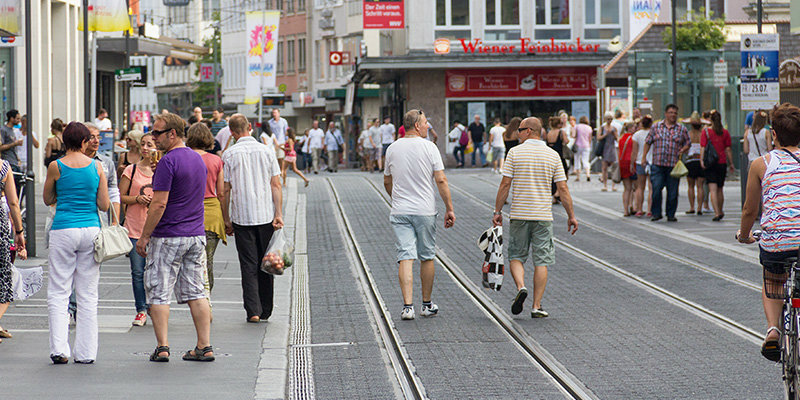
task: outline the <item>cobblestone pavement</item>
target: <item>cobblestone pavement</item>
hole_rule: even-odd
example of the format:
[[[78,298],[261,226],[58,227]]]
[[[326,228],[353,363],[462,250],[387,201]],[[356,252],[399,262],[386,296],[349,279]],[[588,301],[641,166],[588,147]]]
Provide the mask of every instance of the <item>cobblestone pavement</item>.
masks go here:
[[[316,399],[386,399],[402,397],[399,386],[358,277],[355,261],[347,251],[349,237],[342,231],[338,208],[326,178],[331,178],[353,232],[410,361],[430,398],[564,399],[565,395],[554,380],[533,362],[438,264],[433,299],[442,308],[438,317],[400,321],[401,302],[393,238],[380,174],[342,172],[316,176],[307,190],[290,183],[285,201],[302,193],[306,221],[294,230],[305,230],[308,271],[308,299],[311,358],[293,361],[290,325],[299,321],[289,303],[300,298],[291,270],[276,279],[276,315],[266,324],[245,324],[234,238],[216,253],[213,338],[219,357],[216,363],[199,365],[181,362],[178,356],[193,344],[194,332],[186,306],[174,306],[170,326],[173,360],[164,366],[146,362],[154,343],[151,326],[130,328],[133,307],[128,259],[122,258],[103,264],[100,288],[100,354],[96,365],[53,367],[47,357],[46,288],[29,301],[14,303],[0,322],[16,336],[0,344],[0,393],[7,398],[127,399],[138,393],[168,398],[247,399],[292,398],[298,362],[307,363]],[[512,318],[509,307],[516,291],[509,272],[500,292],[486,292],[497,307],[600,399],[647,399],[774,398],[781,397],[780,367],[761,358],[757,339],[733,331],[652,290],[559,245],[543,302],[551,317],[532,320],[527,311]],[[739,216],[738,181],[726,186],[726,218],[720,223],[710,222],[711,216],[686,216],[685,184],[682,188],[677,224],[621,217],[621,192],[600,192],[598,183],[569,181],[581,227],[575,236],[567,235],[564,209],[555,205],[555,237],[626,272],[761,333],[766,331],[759,291],[761,275],[756,249],[733,242]],[[442,201],[436,239],[441,252],[480,287],[481,254],[474,242],[489,225],[499,177],[483,169],[447,171],[456,208],[456,227],[441,229]],[[40,258],[18,263],[19,267],[46,265],[46,251],[40,244]],[[415,307],[420,310],[419,279],[415,276]],[[43,207],[38,210],[40,229],[44,222]],[[530,267],[525,278],[530,290],[532,274]]]

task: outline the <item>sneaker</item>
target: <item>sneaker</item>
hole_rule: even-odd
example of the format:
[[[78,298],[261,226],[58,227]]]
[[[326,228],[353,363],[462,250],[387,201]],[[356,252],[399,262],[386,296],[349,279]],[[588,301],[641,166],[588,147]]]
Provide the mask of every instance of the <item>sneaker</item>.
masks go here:
[[[548,313],[541,308],[537,309],[533,309],[531,312],[531,317],[534,318],[544,318],[549,316],[549,313]]]
[[[135,317],[134,321],[132,323],[133,326],[138,326],[140,327],[146,325],[147,317],[146,313],[144,312],[139,312]]]
[[[404,320],[413,320],[415,319],[415,315],[414,308],[412,307],[404,307],[402,312],[401,315],[401,319]]]
[[[431,306],[423,305],[421,313],[421,316],[426,317],[431,317],[436,316],[439,310],[438,306],[435,303],[431,303]]]
[[[527,296],[527,289],[523,287],[524,288],[520,289],[515,297],[511,310],[514,315],[520,314],[522,311],[524,302]]]

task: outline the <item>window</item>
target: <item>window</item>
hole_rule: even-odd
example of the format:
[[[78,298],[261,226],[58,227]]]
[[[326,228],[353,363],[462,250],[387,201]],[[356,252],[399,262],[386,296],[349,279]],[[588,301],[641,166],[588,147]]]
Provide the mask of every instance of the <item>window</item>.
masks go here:
[[[300,11],[305,11],[306,6],[305,5],[305,0],[297,0],[297,10]]]
[[[203,19],[207,21],[212,19],[212,14],[220,10],[220,0],[203,0]]]
[[[282,11],[283,9],[284,1],[282,0],[275,0],[275,10],[277,10]]]
[[[436,11],[435,15],[436,25],[435,38],[462,39],[460,38],[471,39],[470,16],[470,0],[436,0]]]
[[[516,40],[520,38],[521,34],[521,30],[519,24],[519,0],[486,0],[486,28],[484,36],[486,41],[499,41]]]
[[[284,42],[280,40],[277,44],[277,60],[276,73],[281,75],[284,71],[284,58],[283,60],[284,54]]]
[[[535,25],[536,23],[534,38],[540,40],[544,40],[552,38],[556,39],[567,40],[571,38],[570,21],[569,0],[535,0]],[[594,0],[586,0],[590,2]]]
[[[694,10],[695,13],[700,14],[700,10],[703,9],[705,17],[709,17],[709,0],[677,0],[676,9],[676,14],[679,20],[691,20],[691,16],[688,12],[688,10]]]
[[[621,34],[621,26],[620,28],[621,14],[620,5],[618,1],[614,0],[587,0],[585,4],[585,28],[584,39],[611,39]]]
[[[323,59],[327,60],[327,57],[324,57],[324,46],[322,40],[317,40],[315,43],[315,57],[314,55],[317,80],[324,80],[325,76],[325,71],[323,67]]]
[[[286,9],[287,13],[294,13],[295,11],[295,7],[294,0],[287,0],[286,3]]]
[[[286,62],[286,74],[295,74],[295,40],[287,40],[286,45],[286,51],[287,55]]]
[[[306,39],[301,37],[298,41],[298,47],[297,51],[298,55],[298,64],[297,68],[299,72],[305,72],[306,68]]]

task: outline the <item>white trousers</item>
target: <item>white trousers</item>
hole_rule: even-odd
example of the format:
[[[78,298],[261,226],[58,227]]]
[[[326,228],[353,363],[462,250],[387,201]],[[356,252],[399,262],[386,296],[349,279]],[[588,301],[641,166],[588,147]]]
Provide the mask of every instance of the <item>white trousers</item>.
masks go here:
[[[576,148],[576,150],[574,153],[574,171],[578,174],[580,174],[581,170],[590,170],[591,167],[589,163],[590,157],[591,148]]]
[[[96,227],[54,230],[50,231],[49,250],[49,270],[48,303],[50,338],[50,354],[70,357],[68,304],[70,295],[74,285],[77,302],[77,314],[74,353],[74,359],[80,361],[96,360],[98,345],[98,331],[97,314],[99,271],[100,265],[94,261],[93,241],[100,229]]]

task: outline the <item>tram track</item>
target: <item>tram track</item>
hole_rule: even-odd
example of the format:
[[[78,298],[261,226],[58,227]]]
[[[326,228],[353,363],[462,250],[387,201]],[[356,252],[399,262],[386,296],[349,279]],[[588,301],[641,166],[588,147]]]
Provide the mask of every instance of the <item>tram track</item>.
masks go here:
[[[617,276],[648,290],[655,295],[721,327],[755,344],[759,344],[764,340],[765,336],[734,320],[675,293],[612,263],[595,256],[563,240],[554,237],[554,242],[560,247],[573,255],[588,261],[593,265],[612,273]],[[478,204],[492,210],[494,206],[469,192],[451,183],[450,188]],[[752,289],[752,283],[730,276],[728,280],[742,281],[736,283]],[[504,210],[503,214],[506,219],[511,217]],[[705,269],[705,273],[712,273]],[[675,258],[667,257],[674,260]]]
[[[483,289],[479,287],[437,246],[436,261],[452,279],[471,299],[509,338],[516,345],[518,349],[537,365],[542,372],[551,378],[567,397],[574,399],[597,399],[596,395],[589,390],[581,381],[570,372],[537,342],[520,326],[512,319],[487,295]],[[388,209],[392,207],[390,201],[376,184],[371,180],[364,177],[370,186],[384,202]],[[344,212],[339,203],[339,207],[344,216]],[[329,184],[335,190],[329,179]]]

